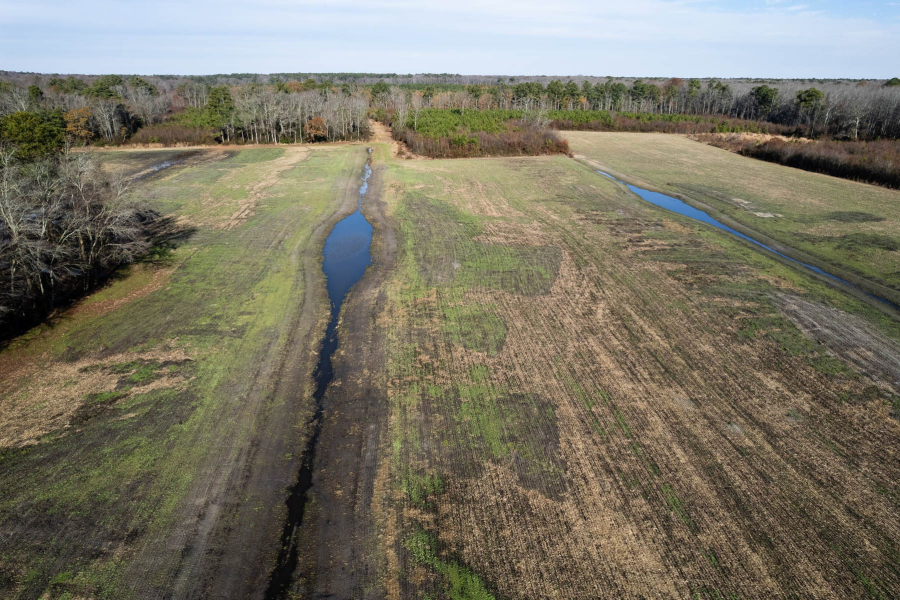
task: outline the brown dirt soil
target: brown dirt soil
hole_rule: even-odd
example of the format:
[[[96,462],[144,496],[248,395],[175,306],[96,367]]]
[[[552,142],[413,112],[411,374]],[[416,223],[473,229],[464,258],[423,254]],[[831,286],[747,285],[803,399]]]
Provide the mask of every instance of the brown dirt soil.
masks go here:
[[[369,122],[373,135],[371,142],[376,143],[389,144],[391,148],[391,155],[396,158],[402,158],[414,160],[425,160],[427,157],[413,153],[409,149],[406,144],[401,141],[394,139],[390,127],[376,120],[370,120]]]
[[[742,133],[719,133],[695,135],[687,135],[688,139],[704,142],[710,138],[752,140],[761,143],[774,139],[778,139],[785,142],[808,143],[815,141],[808,138],[800,137],[791,137],[780,135],[744,132]]]
[[[152,351],[86,358],[70,363],[58,363],[52,369],[38,370],[33,365],[3,379],[7,393],[0,404],[0,448],[20,446],[36,443],[43,434],[72,426],[72,418],[91,400],[92,395],[117,392],[122,380],[135,372],[136,367],[122,370],[112,370],[103,367],[120,364],[156,362],[163,363],[182,363],[192,359],[180,349],[163,347]],[[146,383],[129,386],[115,400],[122,400],[133,394],[164,388],[178,388],[186,380],[181,373],[160,376]]]
[[[397,245],[395,226],[386,215],[382,199],[384,167],[375,164],[362,210],[374,229],[372,249],[373,264],[344,301],[338,330],[339,346],[334,356],[335,378],[325,397],[321,436],[317,446],[309,514],[300,530],[304,548],[295,578],[294,592],[300,597],[382,598],[381,575],[383,535],[379,518],[387,490],[378,485],[379,476],[384,477],[383,464],[389,448],[387,433],[387,392],[379,375],[386,367],[387,349],[380,331],[386,325],[375,322],[385,303],[385,283],[396,261]]]
[[[779,294],[777,300],[779,307],[802,331],[835,354],[852,365],[874,383],[885,386],[893,393],[900,395],[900,344],[888,338],[875,327],[864,319],[793,295]]]

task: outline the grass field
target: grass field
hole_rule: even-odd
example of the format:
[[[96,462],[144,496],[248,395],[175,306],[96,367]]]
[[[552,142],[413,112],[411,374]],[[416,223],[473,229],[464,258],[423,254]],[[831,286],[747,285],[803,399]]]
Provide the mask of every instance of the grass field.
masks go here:
[[[151,166],[182,156],[177,151],[103,153],[107,165],[143,177],[133,183],[132,193],[177,218],[183,232],[178,247],[136,267],[56,320],[53,326],[36,329],[0,353],[0,443],[0,596],[7,598],[117,598],[236,594],[264,587],[283,518],[284,488],[295,476],[310,409],[307,391],[327,310],[319,262],[321,244],[335,212],[355,207],[356,189],[366,153],[362,146],[311,149],[291,148],[193,152],[176,165],[154,173]],[[222,551],[227,547],[241,547],[240,557]]]
[[[752,160],[678,136],[619,133],[596,133],[572,132],[566,134],[574,153],[596,161],[628,182],[703,203],[737,222],[786,246],[803,252],[824,268],[844,271],[885,287],[884,294],[896,302],[900,299],[900,219],[900,192]]]
[[[371,333],[388,350],[382,387],[388,400],[389,428],[371,506],[385,535],[383,593],[390,598],[758,598],[765,597],[890,598],[900,592],[898,418],[896,389],[898,325],[861,304],[721,234],[654,209],[583,165],[565,158],[390,162],[384,152],[384,199],[398,230],[399,255]],[[858,372],[863,346],[883,343],[894,375]],[[797,327],[812,324],[837,334],[820,345]],[[879,323],[880,330],[840,309],[851,310]]]

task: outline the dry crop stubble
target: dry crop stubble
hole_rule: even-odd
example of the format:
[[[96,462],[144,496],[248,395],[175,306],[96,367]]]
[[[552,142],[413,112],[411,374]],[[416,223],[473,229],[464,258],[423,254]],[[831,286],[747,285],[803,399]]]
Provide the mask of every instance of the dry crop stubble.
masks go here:
[[[395,494],[386,588],[399,598],[433,593],[453,597],[786,597],[886,597],[898,591],[897,540],[898,424],[884,395],[864,395],[871,381],[807,340],[773,305],[775,294],[801,294],[813,301],[871,313],[851,299],[840,300],[824,286],[722,236],[660,213],[580,164],[561,158],[391,162],[385,178],[386,200],[399,229],[401,254],[382,317],[392,350],[388,385],[393,453],[389,463]]]

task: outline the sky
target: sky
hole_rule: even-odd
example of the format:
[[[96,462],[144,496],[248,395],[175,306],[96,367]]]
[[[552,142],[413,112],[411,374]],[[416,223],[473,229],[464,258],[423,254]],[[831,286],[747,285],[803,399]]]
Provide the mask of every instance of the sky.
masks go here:
[[[900,1],[862,0],[519,0],[501,3],[481,0],[0,0],[0,70],[58,73],[182,74],[310,72],[446,73],[490,75],[555,75],[808,78],[888,78],[900,75]]]

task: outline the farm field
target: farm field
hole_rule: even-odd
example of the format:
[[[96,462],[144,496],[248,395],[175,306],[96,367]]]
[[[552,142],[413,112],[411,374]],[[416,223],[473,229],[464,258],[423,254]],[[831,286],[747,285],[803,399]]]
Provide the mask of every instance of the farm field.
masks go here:
[[[266,585],[284,518],[285,489],[295,478],[311,412],[310,391],[316,353],[328,313],[321,263],[321,246],[332,222],[355,209],[359,179],[367,156],[364,146],[101,152],[103,162],[133,179],[131,193],[175,218],[171,251],[152,256],[55,319],[53,325],[37,328],[0,351],[0,557],[0,598],[92,598],[241,597]]]
[[[132,180],[131,192],[173,218],[172,249],[155,254],[64,313],[0,350],[0,596],[18,598],[361,598],[481,600],[508,598],[893,598],[900,589],[900,321],[723,232],[654,207],[595,171],[601,135],[620,145],[609,170],[625,179],[645,168],[646,140],[733,157],[732,171],[789,186],[784,169],[673,137],[569,133],[580,159],[557,156],[402,161],[386,127],[378,123],[362,211],[374,230],[371,266],[341,306],[333,377],[315,422],[314,377],[330,310],[321,268],[323,243],[334,223],[355,210],[368,151],[365,144],[102,152],[104,165]],[[886,236],[897,228],[878,187],[857,195],[797,171],[817,191],[782,210],[785,226],[812,226],[814,209],[884,217],[867,223]],[[291,542],[298,552],[282,564],[287,499],[308,449],[314,449],[309,486]],[[286,593],[270,593],[274,563],[288,569]],[[733,194],[766,211],[761,191],[749,184]],[[836,232],[862,232],[855,218],[828,225]],[[678,168],[668,165],[667,180],[680,182]]]
[[[367,348],[341,355],[326,408],[321,466],[305,536],[312,541],[295,579],[296,596],[419,598],[785,598],[889,598],[899,594],[900,488],[897,323],[866,305],[717,231],[655,209],[583,164],[564,157],[397,161],[380,145],[374,156],[382,201],[376,241],[395,225],[394,241],[379,250],[390,265],[382,290],[351,296],[344,321]],[[335,537],[336,523],[352,524],[353,536]]]
[[[777,243],[790,254],[864,286],[871,291],[896,303],[900,298],[900,218],[896,209],[900,195],[897,191],[756,161],[747,161],[744,157],[678,136],[617,133],[567,132],[566,136],[574,153],[630,183],[678,197],[700,207],[709,207],[735,224],[764,235]]]

